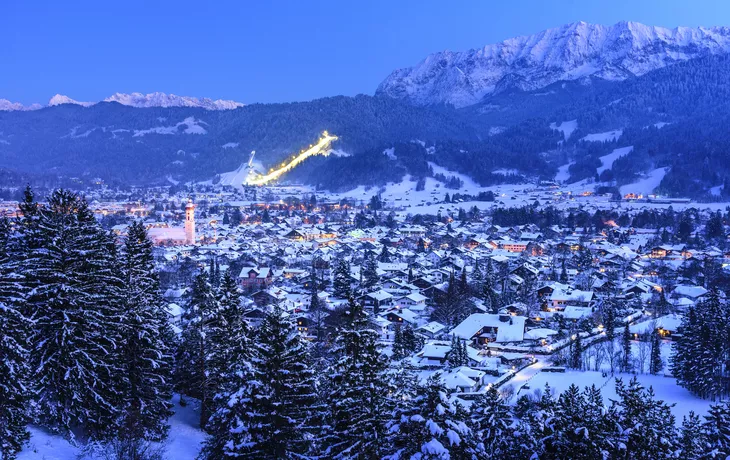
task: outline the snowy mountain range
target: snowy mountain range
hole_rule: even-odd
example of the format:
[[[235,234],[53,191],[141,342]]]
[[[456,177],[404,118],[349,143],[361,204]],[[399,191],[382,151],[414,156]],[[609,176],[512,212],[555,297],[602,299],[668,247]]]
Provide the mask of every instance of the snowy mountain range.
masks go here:
[[[673,63],[707,55],[730,52],[730,27],[695,28],[681,27],[670,29],[623,21],[611,26],[607,26],[578,22],[546,30],[533,35],[513,38],[481,48],[460,52],[444,51],[432,54],[413,67],[396,70],[381,83],[375,93],[421,105],[448,103],[460,108],[475,104],[487,96],[507,89],[536,90],[556,82],[594,77],[612,81],[618,81],[637,76]]]
[[[244,106],[244,104],[230,100],[213,100],[209,98],[200,98],[157,92],[145,94],[135,92],[130,94],[116,93],[104,99],[103,102],[115,102],[125,105],[139,108],[158,107],[196,107],[208,110],[229,110]],[[0,111],[23,111],[40,109],[46,107],[37,103],[26,106],[20,103],[12,102],[6,99],[0,99]],[[97,103],[95,102],[81,102],[64,95],[57,94],[49,100],[46,106],[53,106],[64,104],[73,104],[88,107]]]

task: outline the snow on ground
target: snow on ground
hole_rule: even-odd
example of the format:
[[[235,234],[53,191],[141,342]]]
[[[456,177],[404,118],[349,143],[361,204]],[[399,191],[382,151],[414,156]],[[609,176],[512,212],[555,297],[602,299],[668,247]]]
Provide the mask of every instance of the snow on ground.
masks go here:
[[[523,388],[519,395],[542,392],[547,382],[554,391],[556,395],[565,391],[571,384],[575,384],[582,389],[588,386],[594,385],[601,390],[605,403],[610,405],[610,400],[616,400],[615,381],[619,377],[626,385],[635,374],[618,374],[614,376],[608,375],[604,378],[602,372],[592,371],[568,371],[564,373],[553,373],[541,372],[529,381],[529,390]],[[636,374],[638,381],[646,388],[653,387],[656,399],[676,405],[671,409],[677,420],[677,424],[681,424],[682,418],[693,411],[699,415],[705,415],[711,404],[710,401],[703,400],[693,395],[687,390],[677,385],[675,379],[660,375]]]
[[[621,186],[620,190],[621,196],[630,193],[647,195],[652,193],[654,189],[658,186],[669,169],[668,167],[655,169],[650,172],[642,179],[634,183]]]
[[[503,168],[501,169],[494,170],[493,169],[492,174],[497,174],[506,176],[509,175],[519,175],[520,173],[518,170],[514,169],[509,169]]]
[[[245,181],[248,175],[248,171],[247,162],[243,162],[240,167],[233,171],[220,174],[220,185],[228,185],[236,187],[240,187]],[[258,161],[253,161],[252,166],[255,171],[265,171],[263,164]]]
[[[330,150],[329,154],[338,157],[349,157],[352,155],[351,154],[342,150],[338,149],[333,149],[331,150]]]
[[[391,160],[397,160],[397,156],[395,154],[395,148],[391,147],[384,150],[383,153],[386,156]]]
[[[563,182],[567,181],[570,177],[569,169],[574,163],[575,162],[570,162],[570,163],[563,165],[558,168],[558,171],[555,177],[555,180],[559,182]]]
[[[561,131],[563,134],[566,141],[568,140],[573,132],[577,127],[577,120],[573,120],[569,121],[564,121],[558,126],[556,122],[551,123],[550,126],[551,129]]]
[[[199,429],[199,412],[192,402],[184,408],[179,405],[179,394],[173,398],[175,414],[170,418],[170,436],[164,445],[165,449],[165,459],[174,460],[195,460],[201,449],[206,435]],[[31,438],[28,444],[18,456],[18,460],[81,460],[85,459],[92,460],[103,460],[102,457],[83,455],[83,449],[72,444],[67,440],[60,436],[52,434],[39,427],[30,426]]]
[[[600,175],[603,171],[611,169],[614,162],[619,158],[631,152],[634,146],[625,147],[617,148],[607,155],[603,156],[599,158],[602,164],[601,167],[597,168],[597,173]]]
[[[239,146],[239,143],[237,142],[229,142],[223,145],[222,146],[223,149],[235,148]]]
[[[613,141],[619,139],[623,133],[623,129],[619,129],[606,132],[589,134],[580,139],[583,141],[592,142],[602,142]]]
[[[206,123],[201,120],[197,120],[193,117],[186,117],[183,121],[171,126],[157,127],[144,130],[135,130],[133,136],[136,137],[143,136],[147,134],[177,134],[179,126],[183,126],[187,127],[182,131],[186,134],[206,134],[207,132],[202,125]]]
[[[714,196],[720,196],[723,188],[722,184],[718,186],[712,187],[710,190],[710,194]]]
[[[459,178],[463,182],[464,186],[459,190],[463,190],[467,193],[473,193],[481,188],[472,178],[466,175],[456,172],[449,171],[449,170],[432,162],[428,162],[428,164],[432,169],[435,174],[442,174],[448,178],[450,176]]]

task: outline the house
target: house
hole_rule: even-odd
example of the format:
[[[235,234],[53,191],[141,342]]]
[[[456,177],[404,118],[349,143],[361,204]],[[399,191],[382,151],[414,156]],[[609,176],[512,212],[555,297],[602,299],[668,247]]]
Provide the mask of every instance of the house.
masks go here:
[[[363,305],[367,309],[371,309],[374,313],[378,313],[380,310],[393,304],[394,297],[389,293],[383,290],[379,290],[374,292],[368,293],[362,296],[358,299]]]
[[[418,315],[412,311],[408,309],[396,309],[389,311],[385,314],[385,318],[389,321],[394,324],[408,324],[412,326],[418,326]]]
[[[417,292],[412,293],[398,299],[397,304],[402,307],[406,307],[413,311],[421,311],[425,310],[427,297]]]
[[[555,290],[550,294],[549,303],[550,307],[558,311],[564,310],[567,305],[582,307],[590,307],[594,299],[594,295],[593,291],[574,290],[572,289],[564,290]]]
[[[424,345],[424,347],[417,355],[420,359],[420,364],[431,365],[442,365],[447,361],[447,357],[451,350],[451,346],[449,343],[441,342],[429,342]]]
[[[451,336],[471,341],[472,343],[482,345],[491,342],[521,342],[524,336],[525,322],[525,317],[502,314],[474,313],[468,317],[453,329],[450,333]]]
[[[417,328],[417,332],[431,339],[438,338],[443,332],[446,328],[446,326],[436,321],[432,321],[428,323]]]
[[[458,367],[440,374],[440,378],[446,388],[450,390],[463,393],[470,392],[477,392],[484,384],[483,380],[486,373],[483,371],[464,366]]]
[[[273,275],[271,269],[267,267],[260,267],[249,266],[247,267],[243,267],[239,275],[238,280],[239,285],[245,290],[258,289],[264,289],[272,283],[273,279]]]

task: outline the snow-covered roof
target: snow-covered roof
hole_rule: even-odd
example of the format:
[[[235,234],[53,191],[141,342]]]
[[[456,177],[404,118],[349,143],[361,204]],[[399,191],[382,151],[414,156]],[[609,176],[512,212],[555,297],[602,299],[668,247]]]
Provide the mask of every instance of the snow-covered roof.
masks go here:
[[[522,341],[524,332],[525,317],[519,316],[500,315],[485,313],[473,313],[451,331],[451,335],[468,340],[478,333],[485,327],[497,328],[497,333],[496,342],[505,342]]]

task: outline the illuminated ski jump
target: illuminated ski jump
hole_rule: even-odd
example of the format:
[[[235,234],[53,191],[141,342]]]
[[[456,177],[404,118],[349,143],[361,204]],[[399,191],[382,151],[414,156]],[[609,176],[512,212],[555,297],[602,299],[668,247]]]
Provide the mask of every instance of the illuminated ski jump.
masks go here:
[[[265,185],[280,178],[284,174],[290,171],[306,159],[313,156],[320,155],[327,156],[331,151],[330,146],[332,142],[338,139],[336,135],[331,135],[326,131],[324,131],[318,142],[310,146],[307,150],[303,150],[296,156],[288,162],[282,163],[280,167],[271,169],[268,173],[264,175],[258,174],[250,170],[249,175],[245,181],[245,185]],[[249,163],[253,161],[253,151]]]

